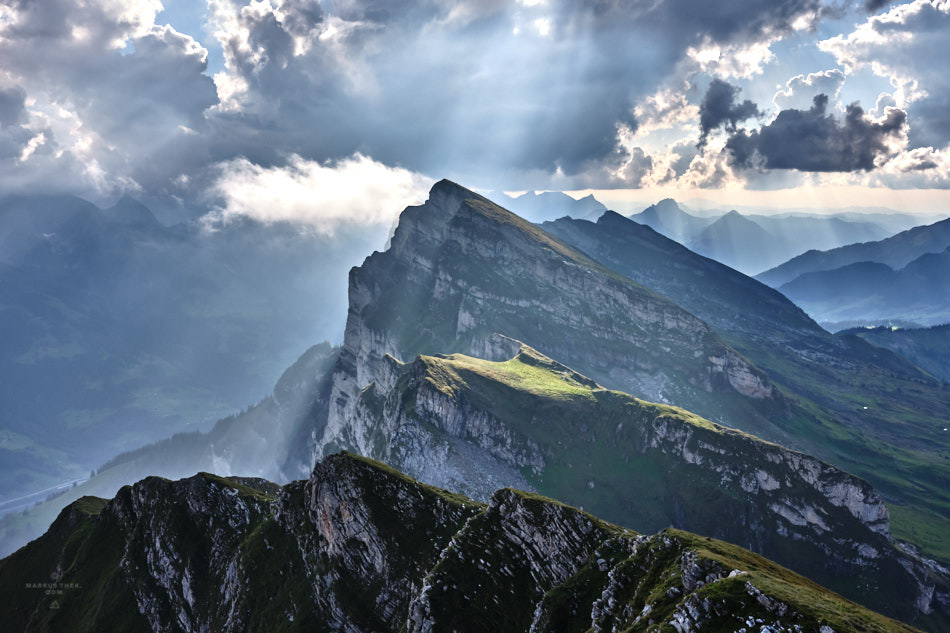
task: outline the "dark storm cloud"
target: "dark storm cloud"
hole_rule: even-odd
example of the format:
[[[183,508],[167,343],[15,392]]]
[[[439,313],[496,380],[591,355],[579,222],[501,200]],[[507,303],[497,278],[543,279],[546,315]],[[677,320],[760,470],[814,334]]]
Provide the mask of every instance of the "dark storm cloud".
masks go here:
[[[0,87],[0,128],[4,128],[19,124],[23,122],[25,118],[25,105],[26,93],[20,86],[12,86],[10,87]]]
[[[820,0],[735,0],[728,2],[698,2],[691,0],[585,0],[579,3],[567,2],[561,3],[561,10],[570,14],[574,10],[585,21],[589,13],[607,23],[646,23],[686,46],[700,43],[707,39],[720,44],[741,43],[757,41],[791,30],[793,24],[803,17],[818,17],[836,9]]]
[[[728,131],[734,132],[738,123],[744,120],[761,115],[760,109],[749,99],[739,102],[737,98],[741,89],[717,78],[710,83],[700,105],[700,124],[701,134],[698,147],[704,147],[711,132],[722,126]]]
[[[865,8],[868,12],[872,13],[876,12],[884,7],[889,5],[891,0],[865,0]]]
[[[847,107],[844,119],[841,123],[832,115],[827,113],[828,97],[822,94],[815,97],[813,107],[808,110],[783,110],[770,124],[750,133],[740,130],[728,140],[726,147],[730,153],[733,165],[739,167],[764,167],[768,169],[784,169],[815,172],[847,172],[874,169],[876,158],[888,154],[887,141],[901,133],[906,125],[906,113],[896,108],[889,109],[883,122],[868,121],[860,105],[854,104]]]

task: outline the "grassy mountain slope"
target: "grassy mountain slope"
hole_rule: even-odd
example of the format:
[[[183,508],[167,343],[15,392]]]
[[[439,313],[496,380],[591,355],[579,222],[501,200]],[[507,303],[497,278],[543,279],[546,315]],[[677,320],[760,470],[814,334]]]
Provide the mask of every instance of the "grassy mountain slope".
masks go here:
[[[947,538],[919,538],[925,531],[937,535],[950,529],[950,441],[942,430],[950,413],[950,392],[900,357],[853,338],[838,338],[825,331],[780,293],[736,271],[694,253],[649,229],[609,212],[596,223],[568,220],[544,224],[546,229],[622,273],[665,294],[713,326],[726,341],[767,372],[797,406],[797,413],[782,418],[783,435],[764,429],[756,434],[819,456],[848,471],[868,479],[892,501],[917,511],[900,513],[894,525],[895,534],[916,542],[932,555],[948,561]],[[912,525],[932,525],[932,530],[911,529]],[[908,524],[903,521],[912,514],[916,518]]]
[[[652,401],[673,403],[715,420],[728,418],[752,433],[775,427],[775,419],[787,404],[764,378],[764,374],[721,340],[708,325],[662,295],[607,268],[552,235],[470,191],[446,180],[435,185],[426,204],[404,210],[388,251],[374,254],[350,274],[350,305],[342,355],[336,376],[329,426],[317,451],[343,429],[359,390],[375,380],[387,354],[406,362],[418,355],[458,352],[491,359],[490,339],[495,332],[518,339],[604,384]]]
[[[841,336],[856,336],[874,345],[888,349],[902,356],[940,380],[950,383],[950,324],[943,324],[927,328],[911,329],[886,327],[864,328],[855,328],[837,333]]]

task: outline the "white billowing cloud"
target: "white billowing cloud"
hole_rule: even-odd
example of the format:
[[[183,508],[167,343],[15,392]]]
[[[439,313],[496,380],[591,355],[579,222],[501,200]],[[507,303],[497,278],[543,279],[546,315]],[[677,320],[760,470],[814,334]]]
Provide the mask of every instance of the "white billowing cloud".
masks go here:
[[[390,226],[396,216],[404,207],[424,202],[433,180],[403,168],[388,166],[359,154],[338,161],[321,163],[293,155],[284,166],[261,167],[241,157],[218,165],[219,174],[212,189],[223,201],[222,206],[206,218],[209,222],[228,221],[237,217],[247,217],[264,222],[289,222],[310,227],[320,233],[332,234],[343,226]]]
[[[763,72],[765,66],[776,57],[771,50],[771,45],[780,38],[776,38],[763,41],[758,41],[736,45],[722,46],[708,40],[701,45],[687,49],[687,56],[693,61],[705,72],[725,78],[748,79]]]
[[[931,188],[950,189],[950,146],[939,151],[929,146],[900,152],[884,165],[881,169],[874,173],[873,184],[897,189],[916,188]]]
[[[841,88],[845,80],[845,75],[840,69],[833,69],[820,72],[811,73],[807,75],[800,74],[788,80],[784,90],[780,90],[773,96],[773,102],[779,110],[791,109],[806,110],[811,107],[815,96],[819,94],[825,94],[832,103],[836,101]]]
[[[870,17],[847,35],[842,34],[818,43],[819,48],[835,56],[837,62],[849,73],[861,68],[870,68],[875,74],[888,79],[894,88],[888,103],[907,110],[909,116],[911,144],[915,146],[943,146],[950,142],[950,76],[941,62],[950,56],[950,0],[915,0],[895,7],[884,13]]]
[[[690,86],[686,81],[675,87],[666,87],[649,96],[634,108],[636,119],[638,126],[637,131],[639,135],[643,136],[657,130],[669,129],[687,124],[699,119],[699,106],[689,102],[686,92]]]
[[[217,101],[212,81],[202,74],[207,67],[207,51],[190,36],[154,22],[163,5],[157,0],[44,0],[40,2],[6,3],[0,25],[0,63],[4,81],[12,83],[27,96],[18,123],[22,142],[12,161],[0,159],[0,186],[5,190],[30,191],[37,182],[47,182],[46,191],[56,188],[100,200],[128,190],[134,191],[166,183],[169,171],[188,169],[201,161],[202,151],[193,151],[194,146],[207,144],[196,137],[205,127],[204,111]],[[184,136],[195,137],[183,144]]]

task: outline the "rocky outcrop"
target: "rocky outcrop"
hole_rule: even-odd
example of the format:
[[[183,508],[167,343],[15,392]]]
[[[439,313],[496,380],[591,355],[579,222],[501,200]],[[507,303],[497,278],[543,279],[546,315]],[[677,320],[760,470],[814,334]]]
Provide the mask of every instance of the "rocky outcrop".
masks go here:
[[[533,494],[506,489],[496,492],[487,506],[413,480],[381,464],[346,454],[331,457],[316,467],[310,479],[278,487],[263,481],[202,475],[174,482],[152,478],[123,489],[113,501],[89,500],[68,509],[48,533],[0,563],[0,604],[9,630],[84,633],[95,631],[319,631],[374,632],[627,630],[825,632],[910,633],[913,629],[853,604],[760,557],[732,545],[672,529],[649,537],[606,523],[582,511]]]
[[[650,531],[671,525],[746,545],[869,605],[897,614],[934,609],[933,588],[946,581],[947,575],[927,568],[927,562],[896,547],[890,536],[888,510],[880,497],[867,483],[814,458],[704,420],[681,409],[648,403],[604,388],[584,376],[524,345],[513,358],[491,362],[460,355],[419,358],[406,366],[387,356],[379,385],[373,383],[361,392],[343,435],[345,447],[385,461],[419,479],[484,500],[500,485],[512,484],[563,499],[618,522]],[[516,342],[506,337],[493,337],[493,352],[510,351]],[[861,591],[854,591],[855,577],[862,578]]]
[[[599,265],[580,252],[475,193],[445,180],[435,185],[426,204],[404,210],[387,252],[375,253],[350,273],[349,308],[342,355],[335,372],[327,427],[317,430],[313,448],[316,457],[336,449],[354,412],[360,391],[378,379],[387,355],[409,362],[417,355],[460,352],[488,358],[497,357],[495,332],[522,340],[607,385],[653,401],[670,402],[712,415],[733,406],[736,396],[754,401],[781,399],[764,374],[722,342],[705,323],[662,296]]]

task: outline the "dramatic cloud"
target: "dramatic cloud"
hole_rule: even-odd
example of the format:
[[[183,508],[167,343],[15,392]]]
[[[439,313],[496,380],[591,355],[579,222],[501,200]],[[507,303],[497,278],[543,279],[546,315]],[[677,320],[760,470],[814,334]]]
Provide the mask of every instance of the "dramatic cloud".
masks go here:
[[[821,72],[811,73],[806,76],[800,74],[788,80],[784,90],[780,90],[773,96],[773,102],[780,110],[789,109],[805,110],[810,108],[815,96],[822,94],[827,95],[831,101],[835,101],[845,80],[845,75],[841,70],[833,69]]]
[[[710,133],[720,127],[724,127],[728,132],[735,132],[737,124],[744,120],[761,115],[759,109],[752,101],[747,99],[740,103],[737,99],[740,92],[739,88],[719,79],[714,79],[710,84],[699,108],[701,134],[698,146],[703,148],[706,144]]]
[[[910,124],[909,137],[911,147],[943,147],[950,143],[950,76],[941,62],[950,56],[950,3],[946,0],[916,0],[894,7],[886,13],[870,17],[850,34],[837,36],[818,43],[820,48],[834,55],[838,63],[850,74],[864,68],[870,68],[875,74],[887,78],[893,86],[892,98],[895,105],[907,111]]]
[[[342,227],[390,226],[399,211],[412,204],[419,204],[425,200],[432,181],[407,170],[389,167],[358,154],[346,159],[322,164],[293,155],[287,165],[264,168],[243,159],[236,159],[218,166],[219,175],[212,188],[222,201],[222,206],[207,218],[208,223],[226,222],[237,217],[248,217],[265,222],[289,222],[311,227],[319,233],[332,234]]]
[[[625,176],[618,178],[618,128],[638,128],[634,107],[660,92],[682,63],[731,76],[747,74],[773,57],[768,47],[783,36],[815,24],[825,10],[819,0],[741,0],[721,6],[677,0],[503,2],[411,1],[207,0],[208,29],[219,44],[225,67],[209,79],[206,49],[189,34],[155,22],[163,7],[157,0],[49,0],[42,2],[5,2],[0,23],[0,63],[10,83],[21,87],[29,101],[15,137],[2,139],[8,155],[26,158],[17,177],[26,184],[30,167],[59,175],[56,181],[104,198],[122,191],[194,201],[209,182],[211,166],[240,156],[265,169],[283,164],[290,153],[319,162],[343,159],[358,152],[388,165],[495,187],[543,188],[551,183],[638,181],[648,159],[622,149]],[[656,120],[676,121],[696,105],[654,102]],[[5,95],[0,97],[0,109],[8,108]]]
[[[783,110],[771,123],[754,132],[738,131],[729,138],[725,148],[730,152],[733,166],[747,168],[751,167],[819,172],[846,172],[873,169],[876,165],[897,152],[906,123],[906,113],[896,108],[889,108],[881,121],[871,121],[857,104],[848,105],[843,123],[827,112],[828,96],[817,95],[810,110]]]
[[[78,3],[67,0],[7,3],[0,25],[0,68],[27,96],[25,111],[19,112],[17,122],[32,133],[33,147],[2,178],[5,187],[29,188],[37,177],[86,195],[146,186],[162,186],[174,170],[173,164],[162,157],[189,155],[183,130],[203,130],[205,110],[217,102],[214,84],[202,73],[206,68],[206,51],[194,39],[167,26],[155,26],[154,19],[162,4],[147,0],[103,0]],[[0,110],[9,111],[10,98],[6,92],[0,100]],[[157,180],[150,180],[149,174],[157,174]]]
[[[748,119],[763,115],[750,99],[739,100],[739,88],[762,104],[772,93],[778,109],[807,111],[815,94],[835,95],[845,78],[865,66],[894,82],[894,93],[880,100],[875,115],[890,104],[908,112],[911,147],[944,147],[950,138],[947,78],[931,60],[947,47],[946,0],[916,0],[869,19],[863,11],[883,8],[879,3],[849,3],[838,0],[738,0],[724,4],[681,0],[571,0],[462,2],[455,0],[207,0],[204,8],[177,9],[205,15],[213,73],[198,28],[187,34],[157,0],[45,0],[41,2],[0,1],[0,190],[28,190],[40,183],[103,201],[126,190],[149,201],[201,212],[220,175],[218,166],[240,160],[264,171],[287,167],[289,155],[324,166],[359,154],[389,166],[488,188],[513,189],[645,186],[704,173],[703,182],[721,182],[721,162],[707,155],[690,171],[695,156],[681,142],[698,134],[705,153],[719,129],[731,135]],[[865,23],[821,44],[843,67],[818,73],[795,64],[785,77],[801,72],[776,93],[771,84],[783,45],[815,47],[815,28],[828,14],[841,18],[845,13]],[[704,97],[696,87],[710,85]]]

